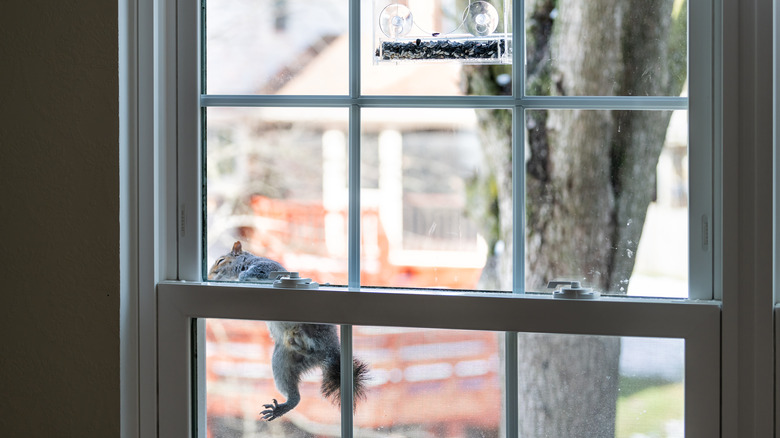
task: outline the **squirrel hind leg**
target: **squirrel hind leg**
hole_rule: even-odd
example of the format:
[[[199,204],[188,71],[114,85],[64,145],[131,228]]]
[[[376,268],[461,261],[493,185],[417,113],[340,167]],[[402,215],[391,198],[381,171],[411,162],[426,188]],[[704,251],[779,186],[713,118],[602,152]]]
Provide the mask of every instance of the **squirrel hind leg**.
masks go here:
[[[295,408],[299,403],[301,398],[298,386],[299,386],[302,373],[303,373],[312,366],[307,362],[306,358],[286,349],[278,344],[276,344],[272,358],[272,369],[275,382],[278,390],[287,398],[286,402],[279,404],[275,398],[272,403],[263,405],[265,409],[260,412],[263,420],[270,421],[281,416]]]

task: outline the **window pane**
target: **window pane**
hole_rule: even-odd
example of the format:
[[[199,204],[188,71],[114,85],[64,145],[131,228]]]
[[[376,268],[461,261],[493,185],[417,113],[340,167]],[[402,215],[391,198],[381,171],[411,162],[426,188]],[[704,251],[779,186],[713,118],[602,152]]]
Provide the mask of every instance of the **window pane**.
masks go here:
[[[346,136],[348,113],[345,108],[209,108],[207,115],[206,165],[207,268],[224,255],[229,255],[235,242],[240,240],[243,250],[277,261],[285,268],[320,283],[347,284],[346,214],[347,194]],[[217,280],[236,280],[228,276]]]
[[[527,258],[526,287],[528,291],[544,291],[549,281],[559,279],[577,280],[602,292],[648,296],[687,297],[688,261],[688,232],[687,111],[624,111],[550,110],[546,111],[527,111],[526,204],[526,254]]]
[[[205,0],[207,18],[205,29],[206,44],[207,90],[208,94],[346,94],[348,89],[347,75],[348,4],[345,0]]]
[[[675,339],[618,337],[520,333],[518,337],[519,387],[519,423],[521,436],[620,437],[650,436],[683,437],[684,420],[684,340]],[[426,433],[430,436],[503,436],[504,333],[473,331],[358,326],[352,331],[355,359],[367,365],[364,394],[358,398],[354,422],[356,436],[372,436],[375,432],[411,435]],[[272,422],[263,421],[261,412],[275,398],[280,405],[288,401],[287,392],[279,392],[284,383],[275,382],[272,360],[274,344],[265,321],[206,319],[204,366],[207,428],[211,437],[248,437],[256,434],[293,437],[339,434],[339,407],[321,394],[323,372],[316,366],[301,378],[299,405]],[[338,332],[335,326],[316,325],[330,328],[333,337]],[[286,364],[278,370],[290,371]]]
[[[687,0],[663,1],[571,0],[567,1],[530,0],[525,2],[526,46],[526,93],[530,95],[590,96],[678,96],[687,77]]]
[[[499,184],[489,171],[488,160],[491,154],[506,148],[511,151],[511,133],[507,131],[486,132],[479,128],[479,120],[489,110],[453,109],[368,108],[362,111],[361,185],[362,235],[361,284],[368,286],[503,290],[511,290],[511,281],[503,284],[496,281],[495,267],[490,263],[498,251],[511,262],[511,254],[504,243],[497,240],[498,219],[495,215],[495,185]],[[511,123],[511,110],[490,110],[495,119]],[[500,183],[511,185],[511,179]]]
[[[280,392],[283,384],[275,381],[272,360],[274,342],[269,333],[269,327],[265,322],[217,319],[207,319],[205,325],[206,329],[205,376],[206,385],[205,392],[208,437],[217,438],[271,436],[288,437],[331,436],[340,433],[340,408],[321,394],[322,371],[318,366],[303,374],[299,387],[300,403],[291,410],[273,421],[264,421],[261,411],[268,409],[264,405],[273,403],[274,398],[280,405],[288,401],[287,394]],[[289,366],[279,366],[279,370],[290,371]]]
[[[353,327],[354,356],[371,363],[371,378],[365,400],[358,404],[354,420],[356,437],[373,437],[380,433],[384,436],[473,437],[497,437],[502,434],[504,371],[502,363],[503,333],[476,331],[375,327]]]
[[[397,2],[389,0],[373,0],[373,8],[364,6],[361,41],[363,45],[361,72],[362,95],[426,95],[431,96],[474,95],[500,95],[511,94],[511,1],[493,0],[474,2],[412,0],[407,2]]]
[[[596,437],[684,437],[684,339],[642,338],[519,333],[518,337],[519,365],[519,435],[526,438],[557,437],[585,438]]]

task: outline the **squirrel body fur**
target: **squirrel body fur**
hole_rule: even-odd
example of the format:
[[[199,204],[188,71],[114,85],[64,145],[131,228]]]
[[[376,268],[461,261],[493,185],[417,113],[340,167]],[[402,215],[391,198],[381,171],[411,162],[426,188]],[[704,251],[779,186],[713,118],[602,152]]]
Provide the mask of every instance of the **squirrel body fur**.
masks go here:
[[[271,421],[285,414],[297,406],[300,401],[299,385],[302,377],[305,373],[317,367],[322,369],[323,379],[321,389],[322,395],[334,403],[340,403],[341,352],[339,339],[336,326],[327,324],[312,324],[292,322],[268,321],[267,325],[274,343],[274,349],[272,357],[272,370],[277,389],[286,397],[286,402],[279,404],[275,398],[271,403],[263,405],[265,409],[260,413],[264,420]],[[235,281],[249,281],[267,279],[271,271],[285,271],[284,267],[276,261],[255,255],[243,250],[240,241],[236,241],[230,253],[218,258],[209,270],[208,278],[212,280]],[[355,358],[353,365],[354,381],[354,401],[364,398],[368,369],[367,364]]]

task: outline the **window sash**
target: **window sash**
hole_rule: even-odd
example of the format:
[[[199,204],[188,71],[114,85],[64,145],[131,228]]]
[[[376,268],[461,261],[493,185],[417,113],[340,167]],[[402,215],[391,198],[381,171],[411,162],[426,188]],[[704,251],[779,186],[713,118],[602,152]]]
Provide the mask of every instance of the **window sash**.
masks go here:
[[[349,107],[350,111],[348,138],[349,150],[349,287],[360,287],[360,186],[360,109],[375,107],[436,108],[513,108],[513,206],[514,230],[524,230],[525,185],[523,112],[527,109],[644,110],[668,110],[687,109],[689,117],[689,180],[690,196],[688,213],[689,235],[689,299],[717,299],[721,297],[720,286],[715,282],[713,269],[720,244],[714,237],[714,203],[718,195],[713,186],[714,140],[713,114],[717,114],[713,90],[713,69],[714,51],[701,49],[711,47],[716,40],[713,26],[715,7],[711,0],[689,0],[688,76],[698,78],[689,82],[689,97],[595,96],[526,96],[524,84],[525,68],[513,68],[513,96],[361,96],[360,1],[352,0],[349,7],[349,96],[222,95],[196,94],[184,102],[179,102],[180,123],[179,186],[188,188],[184,194],[180,190],[179,225],[179,279],[201,281],[202,258],[200,235],[201,215],[200,141],[204,141],[200,124],[196,133],[188,119],[202,121],[201,115],[209,107]],[[524,16],[525,0],[516,0],[513,9],[513,33],[517,38],[513,52],[513,66],[525,66],[525,48]],[[198,54],[180,55],[179,79],[186,85],[185,90],[202,90],[202,78],[193,73],[203,71]],[[524,232],[517,232],[513,234],[514,261],[513,293],[524,293],[524,265],[525,251]],[[180,13],[187,21],[185,25],[179,25],[179,38],[201,38],[197,7],[188,4]],[[198,99],[197,105],[193,104],[192,98]]]
[[[159,351],[159,414],[160,436],[205,436],[205,399],[195,388],[203,388],[197,370],[193,368],[193,357],[203,348],[193,344],[198,338],[192,331],[193,322],[200,318],[214,318],[299,321],[334,324],[456,329],[589,335],[681,338],[685,340],[685,436],[693,438],[720,436],[720,366],[720,304],[714,301],[693,303],[673,300],[625,299],[603,298],[597,301],[557,300],[547,296],[527,296],[519,298],[511,294],[429,293],[422,292],[408,293],[373,291],[351,293],[342,288],[280,292],[272,287],[184,282],[163,282],[158,285]],[[342,425],[342,437],[352,437],[351,422]],[[518,419],[512,412],[512,402],[506,405],[508,422]],[[351,404],[341,404],[345,407],[347,421],[351,421]],[[516,384],[516,380],[507,379],[507,384]],[[517,337],[508,336],[507,344]],[[347,313],[343,309],[359,309]],[[350,357],[351,351],[341,351]],[[437,308],[436,313],[425,309]]]

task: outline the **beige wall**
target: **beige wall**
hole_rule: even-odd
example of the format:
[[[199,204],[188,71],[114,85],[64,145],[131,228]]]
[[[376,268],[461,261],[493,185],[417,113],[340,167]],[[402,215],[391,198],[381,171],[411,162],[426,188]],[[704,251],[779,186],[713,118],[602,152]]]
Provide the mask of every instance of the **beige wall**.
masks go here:
[[[118,437],[120,424],[119,347],[119,247],[117,3],[103,0],[11,0],[2,3],[0,18],[0,321],[0,435],[14,437]]]

